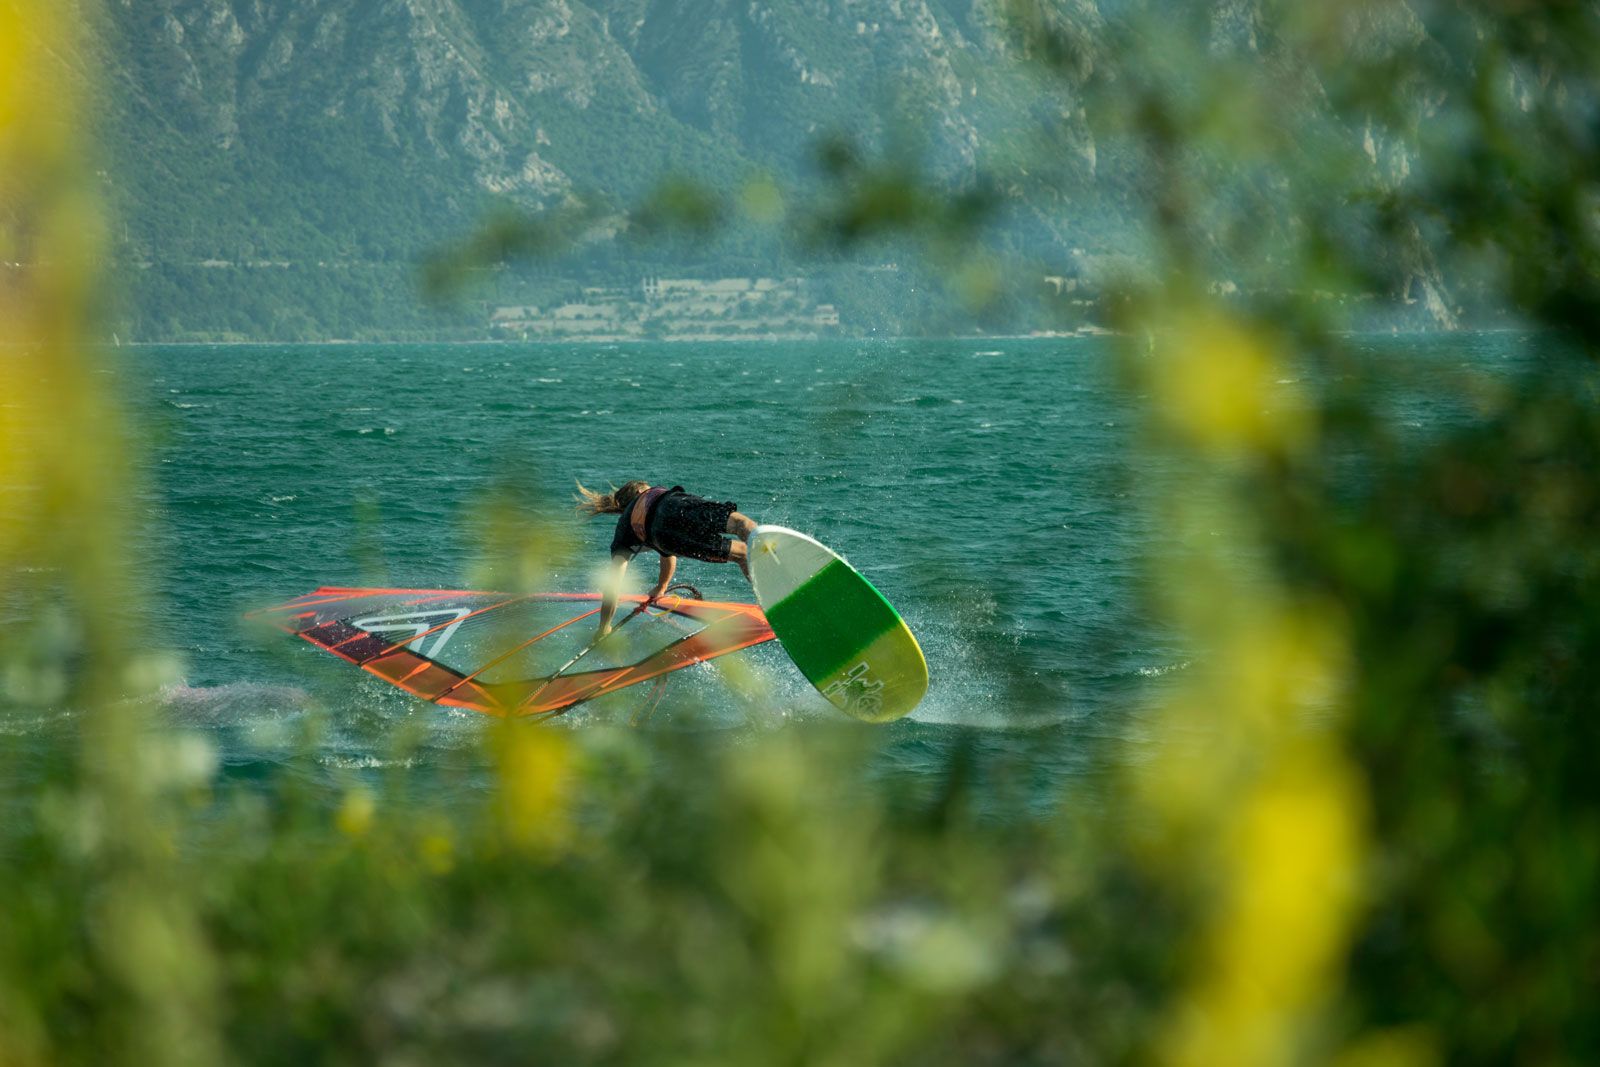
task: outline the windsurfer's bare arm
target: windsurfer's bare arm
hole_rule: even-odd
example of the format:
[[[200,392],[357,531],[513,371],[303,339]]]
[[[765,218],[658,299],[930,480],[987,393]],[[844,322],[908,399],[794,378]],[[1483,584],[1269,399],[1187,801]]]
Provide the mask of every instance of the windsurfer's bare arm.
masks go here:
[[[677,560],[676,555],[661,555],[658,582],[649,595],[648,600],[653,602],[663,595],[669,586],[675,571]]]
[[[733,539],[728,546],[728,559],[739,567],[747,581],[751,580],[748,563],[747,540],[758,524],[754,520],[740,512],[735,511],[729,514],[725,531]]]
[[[624,573],[629,560],[626,556],[619,555],[612,557],[610,570],[602,589],[602,602],[600,610],[599,632],[596,638],[603,637],[611,631],[611,623],[616,610]]]
[[[728,558],[738,566],[748,582],[750,576],[748,561],[748,551],[746,543],[740,539],[729,542],[728,551]]]

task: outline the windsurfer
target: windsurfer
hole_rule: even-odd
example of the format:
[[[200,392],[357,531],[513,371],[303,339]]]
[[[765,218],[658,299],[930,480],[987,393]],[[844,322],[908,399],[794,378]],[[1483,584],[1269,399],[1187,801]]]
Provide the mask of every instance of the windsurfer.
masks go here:
[[[748,580],[746,539],[757,523],[739,511],[732,501],[717,502],[688,493],[681,486],[657,487],[636,479],[603,495],[578,484],[578,511],[586,515],[615,514],[619,516],[610,548],[611,572],[603,590],[599,637],[610,632],[625,568],[638,552],[647,548],[660,554],[660,568],[657,583],[649,595],[650,602],[664,594],[671,582],[680,555],[708,562],[737,564]]]

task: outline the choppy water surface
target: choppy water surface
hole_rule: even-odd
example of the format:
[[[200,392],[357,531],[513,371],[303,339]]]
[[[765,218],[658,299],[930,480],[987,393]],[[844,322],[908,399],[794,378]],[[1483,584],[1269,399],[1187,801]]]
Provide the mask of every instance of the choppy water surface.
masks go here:
[[[1134,500],[1135,483],[1161,479],[1130,454],[1131,401],[1119,392],[1102,342],[1053,340],[684,346],[270,346],[151,348],[123,354],[135,416],[149,432],[146,540],[137,547],[184,680],[164,700],[171,718],[211,739],[229,773],[249,775],[288,758],[310,713],[329,726],[316,742],[317,763],[335,773],[384,765],[395,730],[421,731],[414,760],[473,765],[481,717],[426,706],[294,640],[251,632],[240,615],[327,584],[469,587],[482,578],[484,506],[509,484],[534,501],[553,535],[578,542],[571,559],[548,553],[551,589],[591,589],[611,534],[611,520],[578,521],[568,506],[573,478],[597,485],[638,477],[737,502],[751,516],[808,531],[850,558],[900,609],[922,640],[932,669],[932,692],[910,720],[874,729],[874,773],[912,789],[939,781],[957,753],[994,786],[1019,786],[1047,806],[1098,774],[1095,739],[1115,733],[1145,681],[1183,668],[1185,657],[1137,621],[1139,559],[1150,535]],[[679,673],[644,729],[664,735],[703,732],[709,743],[757,730],[813,728],[835,716],[772,644],[745,654],[764,696],[741,699],[706,667]],[[684,561],[678,574],[712,598],[750,598],[736,569]],[[636,689],[590,704],[562,720],[566,729],[631,719],[646,695]],[[643,583],[655,570],[648,555],[635,566]]]

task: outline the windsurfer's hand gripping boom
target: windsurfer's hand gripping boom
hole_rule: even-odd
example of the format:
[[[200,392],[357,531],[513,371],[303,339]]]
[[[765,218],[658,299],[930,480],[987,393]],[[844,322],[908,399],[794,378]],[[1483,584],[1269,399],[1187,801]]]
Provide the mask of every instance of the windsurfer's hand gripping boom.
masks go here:
[[[602,638],[612,631],[612,622],[620,596],[622,582],[630,556],[614,556],[602,593],[603,597],[599,615],[599,628],[597,639]],[[676,570],[677,556],[662,555],[660,561],[658,581],[648,596],[646,603],[654,603],[665,593]]]

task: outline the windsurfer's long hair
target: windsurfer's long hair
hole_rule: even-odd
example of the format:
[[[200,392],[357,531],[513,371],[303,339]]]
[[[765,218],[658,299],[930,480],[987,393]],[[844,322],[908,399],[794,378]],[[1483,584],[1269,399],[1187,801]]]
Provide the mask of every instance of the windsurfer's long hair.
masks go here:
[[[650,488],[649,482],[633,480],[604,494],[591,490],[577,481],[576,510],[587,516],[603,514],[619,514],[641,494]]]

